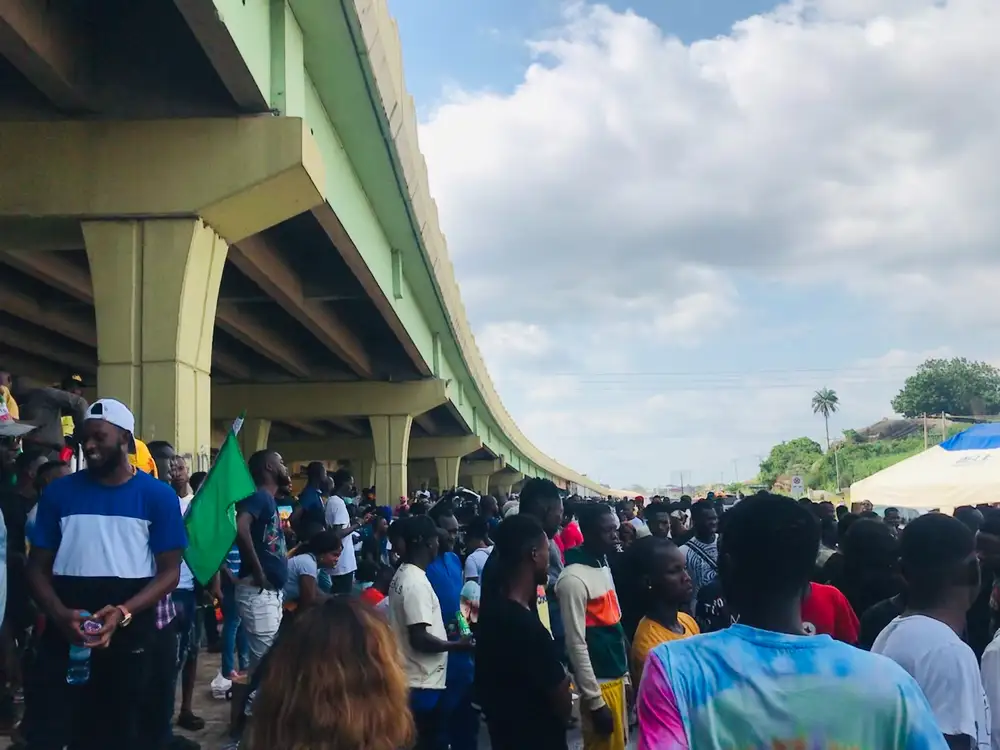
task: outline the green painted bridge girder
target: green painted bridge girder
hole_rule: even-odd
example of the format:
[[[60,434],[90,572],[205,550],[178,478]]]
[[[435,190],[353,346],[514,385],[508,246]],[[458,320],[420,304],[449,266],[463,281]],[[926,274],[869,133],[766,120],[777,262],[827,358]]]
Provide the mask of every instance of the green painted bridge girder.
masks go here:
[[[320,147],[326,170],[326,197],[433,375],[451,381],[452,402],[470,429],[493,453],[504,457],[508,466],[528,476],[557,478],[525,456],[497,424],[469,370],[456,341],[410,206],[386,117],[376,89],[353,0],[214,0],[219,14],[263,96],[282,115],[303,117]]]

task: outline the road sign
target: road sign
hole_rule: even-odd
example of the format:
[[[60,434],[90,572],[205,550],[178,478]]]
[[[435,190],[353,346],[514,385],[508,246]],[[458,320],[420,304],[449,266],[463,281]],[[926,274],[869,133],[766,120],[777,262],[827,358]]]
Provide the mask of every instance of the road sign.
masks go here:
[[[806,491],[804,484],[804,478],[800,475],[793,475],[791,478],[791,498],[798,499],[804,496]]]

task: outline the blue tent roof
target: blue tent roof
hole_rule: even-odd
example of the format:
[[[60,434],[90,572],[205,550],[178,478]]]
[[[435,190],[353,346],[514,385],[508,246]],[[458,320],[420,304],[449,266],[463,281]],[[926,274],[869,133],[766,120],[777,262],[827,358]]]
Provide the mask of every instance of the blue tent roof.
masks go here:
[[[963,450],[981,450],[1000,449],[1000,423],[986,423],[975,425],[954,436],[939,445],[940,447],[950,451]]]

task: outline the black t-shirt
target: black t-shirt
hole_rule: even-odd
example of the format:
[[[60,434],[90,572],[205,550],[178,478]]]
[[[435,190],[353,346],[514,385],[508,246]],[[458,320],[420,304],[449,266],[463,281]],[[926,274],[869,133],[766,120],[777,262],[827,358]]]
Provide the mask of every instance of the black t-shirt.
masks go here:
[[[902,613],[905,608],[901,597],[891,597],[875,604],[862,613],[859,623],[858,647],[866,650],[870,650],[875,640],[890,622]]]
[[[979,660],[981,659],[986,646],[990,643],[996,630],[990,602],[994,585],[994,576],[984,569],[980,592],[972,606],[967,612],[966,625],[967,642],[973,650]]]
[[[732,617],[725,599],[721,582],[718,578],[699,589],[695,606],[695,618],[702,633],[713,632],[727,628],[733,623]]]
[[[7,565],[8,581],[7,612],[16,620],[15,627],[20,628],[27,627],[26,615],[30,600],[26,577],[26,524],[31,500],[15,491],[0,491],[0,506],[7,532]]]
[[[0,490],[0,512],[2,512],[7,532],[8,563],[10,560],[10,553],[26,554],[26,537],[25,533],[27,518],[31,502],[28,498],[11,489],[12,490]]]
[[[499,552],[494,549],[485,562],[480,576],[480,606],[479,615],[481,620],[487,612],[496,604],[508,601],[502,589],[502,582],[499,558]],[[537,615],[537,601],[531,601],[531,611]]]
[[[535,613],[508,599],[493,601],[487,614],[482,614],[479,622],[476,653],[476,685],[494,750],[563,750],[567,748],[566,723],[555,714],[551,707],[550,692],[564,680],[566,675],[553,639]]]

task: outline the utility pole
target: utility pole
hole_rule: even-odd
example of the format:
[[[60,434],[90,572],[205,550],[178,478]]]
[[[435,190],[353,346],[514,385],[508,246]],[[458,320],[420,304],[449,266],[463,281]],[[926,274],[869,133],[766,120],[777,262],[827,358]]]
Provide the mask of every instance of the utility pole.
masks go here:
[[[733,460],[734,472],[734,483],[739,483],[738,472],[738,463],[736,459]]]
[[[947,438],[946,413],[942,411],[941,416],[941,429],[942,435],[941,442],[944,442]]]
[[[837,493],[839,494],[841,490],[841,480],[839,462],[839,450],[834,449],[835,463],[836,478],[837,486]]]
[[[928,425],[926,412],[923,416],[923,426],[924,446],[924,450],[928,450],[929,444]]]

